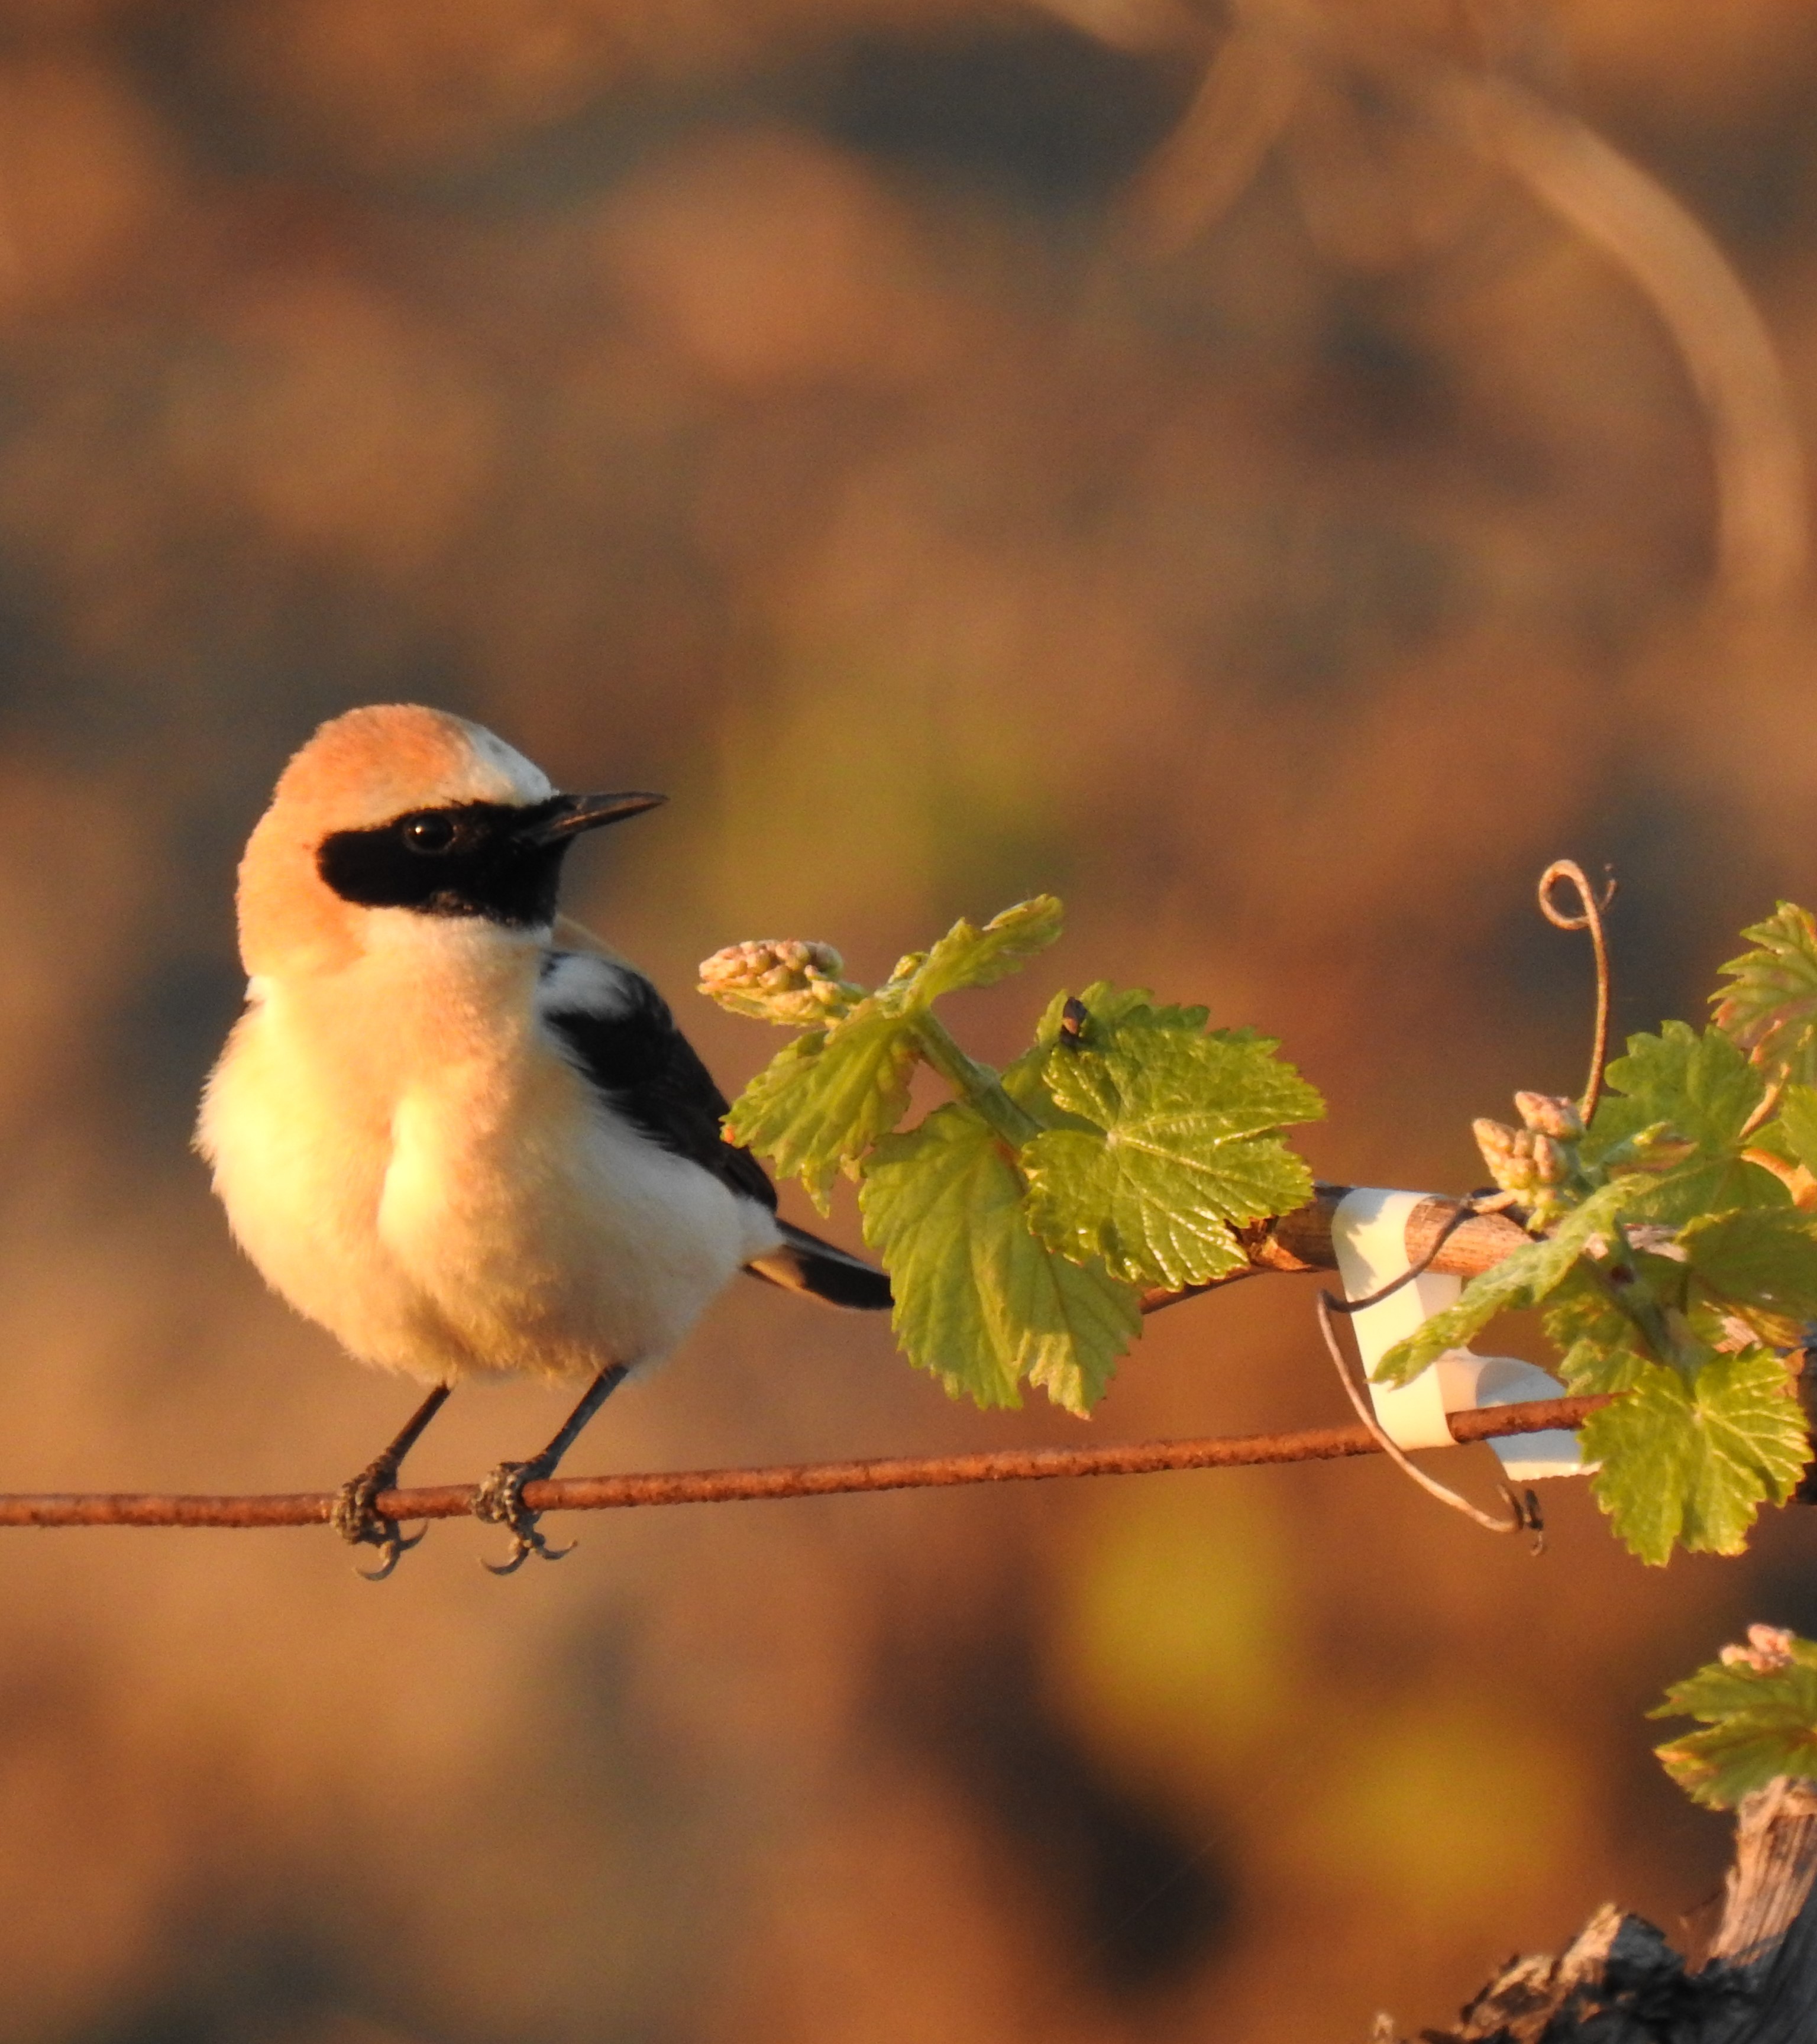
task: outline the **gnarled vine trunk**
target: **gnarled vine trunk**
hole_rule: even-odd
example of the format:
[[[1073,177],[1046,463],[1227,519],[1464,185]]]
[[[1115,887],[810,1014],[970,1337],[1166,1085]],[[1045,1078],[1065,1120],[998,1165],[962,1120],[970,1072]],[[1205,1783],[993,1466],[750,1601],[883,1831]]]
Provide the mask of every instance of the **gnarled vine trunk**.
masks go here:
[[[1677,1952],[1652,1924],[1605,1904],[1562,1955],[1514,1959],[1464,2010],[1455,2028],[1419,2031],[1423,2044],[1817,2044],[1817,1901],[1811,1892],[1817,1869],[1817,1784],[1781,1778],[1742,1802],[1720,1920],[1704,1954],[1694,1961]],[[1377,2017],[1371,2044],[1402,2044],[1392,2019]]]

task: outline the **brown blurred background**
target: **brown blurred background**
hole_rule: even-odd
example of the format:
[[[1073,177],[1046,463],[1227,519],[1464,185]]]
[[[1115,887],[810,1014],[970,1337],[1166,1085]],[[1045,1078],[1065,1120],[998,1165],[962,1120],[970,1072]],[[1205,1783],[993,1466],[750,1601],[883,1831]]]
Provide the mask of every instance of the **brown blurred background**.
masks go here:
[[[1810,0],[1394,0],[1199,10],[1178,0],[7,0],[0,9],[0,1486],[299,1489],[340,1481],[389,1435],[412,1393],[349,1366],[237,1262],[186,1140],[197,1088],[236,1004],[232,867],[280,763],[325,713],[401,697],[478,715],[571,784],[666,787],[674,805],[576,861],[576,905],[659,975],[728,1085],[776,1045],[690,994],[695,960],[739,937],[825,936],[873,974],[952,918],[1055,887],[1073,921],[1051,964],[951,1013],[980,1055],[1008,1056],[1051,986],[1109,974],[1276,1030],[1334,1104],[1308,1147],[1328,1177],[1456,1189],[1481,1178],[1466,1125],[1521,1085],[1573,1089],[1588,1039],[1588,962],[1531,905],[1548,858],[1616,865],[1621,1024],[1693,1016],[1741,921],[1817,887],[1817,729],[1800,586],[1798,441],[1817,405],[1817,9]],[[381,1589],[318,1533],[7,1535],[0,1562],[0,2039],[62,2044],[1046,2044],[1360,2040],[1376,2008],[1436,2023],[1515,1946],[1552,1947],[1611,1895],[1677,1928],[1715,1884],[1725,1831],[1663,1783],[1640,1711],[1750,1618],[1817,1627],[1817,1516],[1778,1514],[1749,1561],[1638,1567],[1572,1486],[1551,1486],[1552,1550],[1537,1563],[1363,1465],[617,1516],[583,1523],[573,1559],[500,1584],[474,1566],[496,1535],[447,1524]],[[972,1415],[894,1358],[886,1331],[749,1285],[594,1430],[578,1470],[1080,1439],[1057,1414]],[[1328,1422],[1341,1412],[1302,1289],[1283,1279],[1164,1316],[1092,1425],[1107,1438]],[[466,1478],[550,1431],[547,1392],[464,1393],[412,1469]]]

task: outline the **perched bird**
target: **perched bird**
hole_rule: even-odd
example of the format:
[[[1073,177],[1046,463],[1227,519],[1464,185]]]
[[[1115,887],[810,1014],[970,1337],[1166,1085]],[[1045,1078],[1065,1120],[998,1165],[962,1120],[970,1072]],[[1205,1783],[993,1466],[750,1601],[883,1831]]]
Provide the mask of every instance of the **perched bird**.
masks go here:
[[[556,909],[563,860],[578,836],[656,806],[652,793],[562,794],[519,753],[477,724],[424,707],[390,705],[355,709],[324,724],[287,765],[240,866],[237,910],[248,1001],[206,1086],[197,1137],[236,1239],[274,1289],[363,1362],[428,1381],[434,1388],[394,1442],[340,1493],[335,1522],[347,1539],[378,1547],[383,1577],[409,1544],[374,1504],[455,1382],[474,1374],[521,1372],[589,1381],[578,1407],[540,1455],[494,1469],[474,1508],[513,1535],[505,1573],[532,1555],[555,1558],[521,1496],[524,1483],[547,1477],[613,1389],[674,1348],[725,1281],[739,1268],[844,1308],[883,1308],[890,1301],[884,1274],[778,1218],[774,1189],[753,1156],[721,1137],[725,1101],[650,981]]]

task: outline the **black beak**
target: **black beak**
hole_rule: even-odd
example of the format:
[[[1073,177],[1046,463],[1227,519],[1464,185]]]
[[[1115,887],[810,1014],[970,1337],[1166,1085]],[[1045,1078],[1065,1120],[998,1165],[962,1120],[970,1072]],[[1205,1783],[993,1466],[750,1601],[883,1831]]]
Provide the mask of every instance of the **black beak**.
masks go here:
[[[623,820],[663,804],[668,799],[663,794],[641,792],[589,793],[556,798],[556,805],[522,834],[532,844],[547,845],[567,841],[582,832]]]

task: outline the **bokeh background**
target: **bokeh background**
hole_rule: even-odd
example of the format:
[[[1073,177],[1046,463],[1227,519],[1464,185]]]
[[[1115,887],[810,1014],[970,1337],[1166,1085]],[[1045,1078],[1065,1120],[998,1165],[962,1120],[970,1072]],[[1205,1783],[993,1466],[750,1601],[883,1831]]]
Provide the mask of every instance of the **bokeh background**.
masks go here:
[[[282,761],[321,717],[365,700],[428,700],[490,722],[568,785],[666,787],[673,806],[576,858],[575,905],[659,977],[728,1085],[775,1046],[690,993],[695,961],[741,937],[824,936],[874,974],[951,920],[1054,887],[1072,910],[1063,948],[951,1017],[979,1055],[1007,1057],[1053,985],[1109,974],[1276,1031],[1334,1104],[1308,1149],[1331,1178],[1459,1189],[1481,1178],[1466,1126],[1521,1085],[1573,1089],[1588,1047],[1588,960],[1534,912],[1534,877],[1556,855],[1616,866],[1620,1023],[1696,1016],[1742,921],[1817,889],[1817,731],[1802,589],[1799,447],[1817,407],[1817,9],[1807,0],[1381,0],[1201,9],[1156,0],[4,0],[0,53],[0,1474],[4,1488],[326,1488],[368,1458],[414,1393],[348,1366],[237,1262],[186,1142],[196,1091],[239,998],[229,901],[236,854]],[[609,1516],[564,1565],[495,1582],[474,1565],[497,1536],[448,1523],[378,1589],[322,1533],[13,1533],[0,1559],[0,2038],[43,2044],[1096,2044],[1361,2040],[1376,2008],[1436,2024],[1513,1948],[1554,1949],[1608,1896],[1680,1931],[1716,1883],[1726,1834],[1658,1776],[1641,1710],[1750,1618],[1817,1627],[1817,1516],[1777,1514],[1749,1560],[1643,1570],[1615,1549],[1581,1491],[1554,1485],[1545,1558],[1481,1535],[1374,1464]],[[682,1466],[1082,1439],[1060,1415],[973,1415],[901,1364],[884,1330],[748,1285],[594,1429],[576,1469]],[[1342,1413],[1301,1281],[1276,1280],[1162,1316],[1091,1426],[1108,1439],[1331,1422]],[[412,1466],[424,1481],[469,1477],[551,1430],[547,1391],[464,1392]],[[1485,1489],[1487,1451],[1457,1451],[1449,1473]]]

